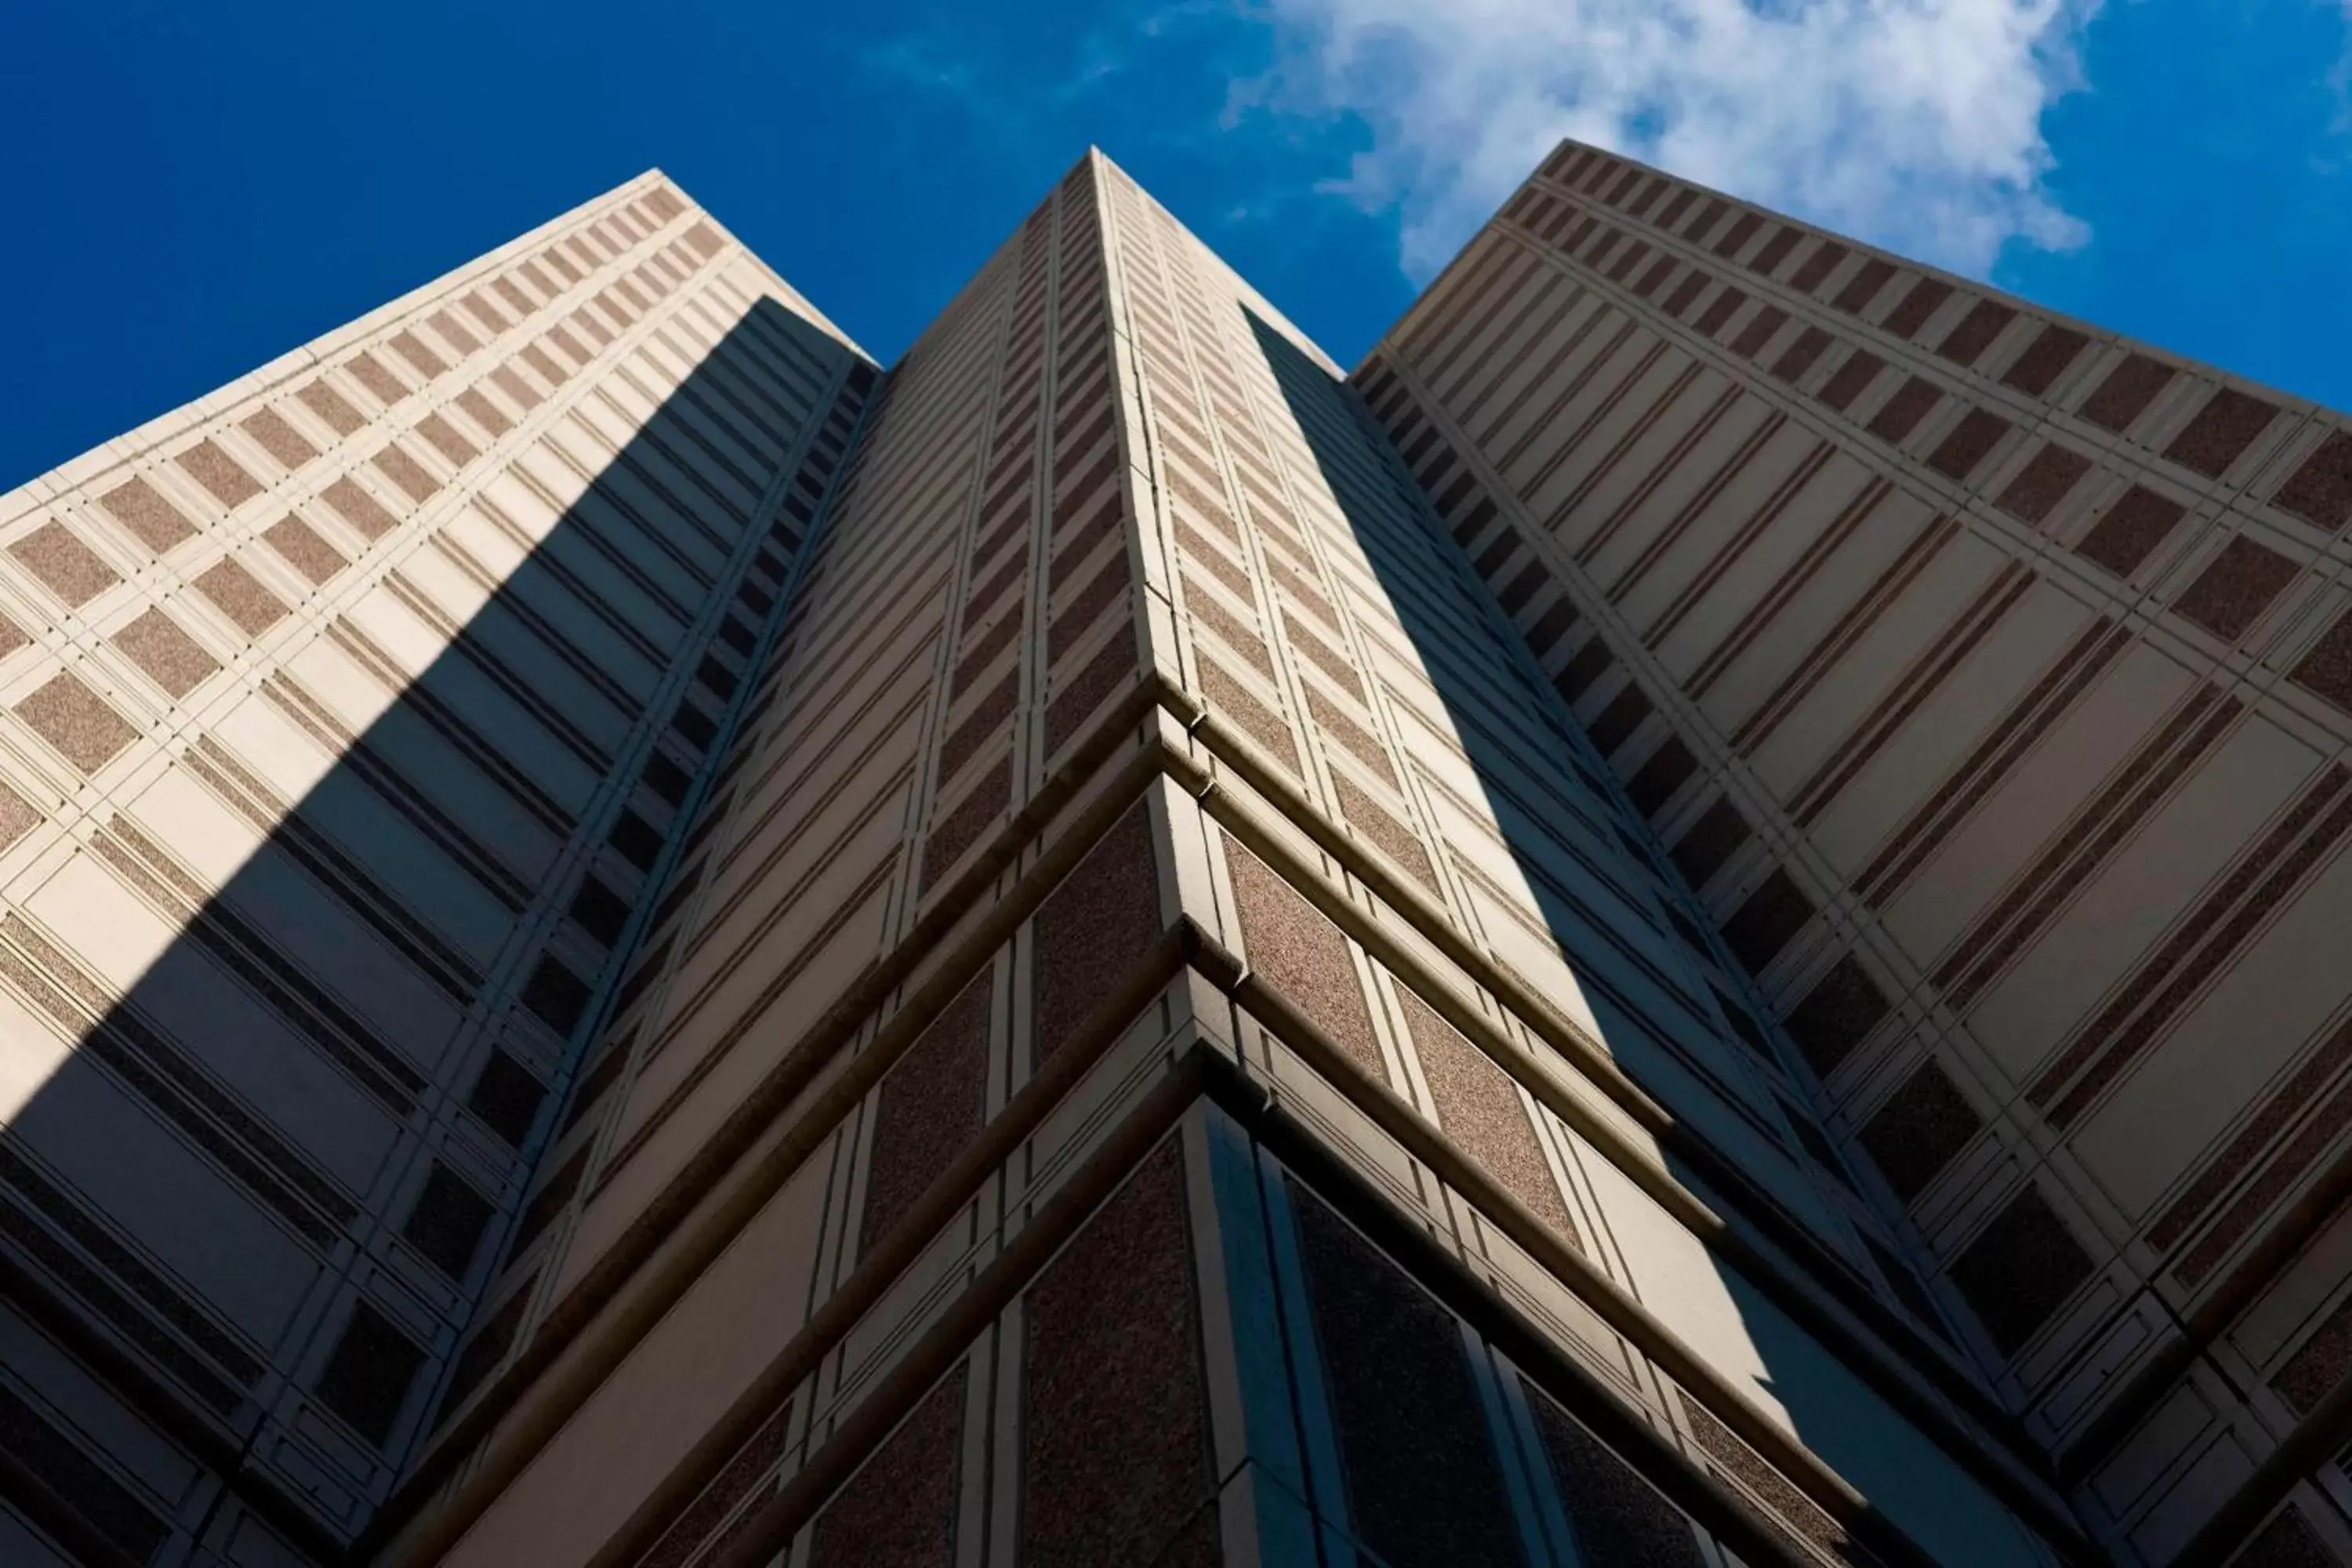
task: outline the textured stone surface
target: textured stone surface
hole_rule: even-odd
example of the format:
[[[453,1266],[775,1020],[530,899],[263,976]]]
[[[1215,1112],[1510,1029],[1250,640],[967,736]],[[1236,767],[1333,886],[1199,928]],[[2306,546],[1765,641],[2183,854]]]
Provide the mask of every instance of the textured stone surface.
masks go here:
[[[224,558],[194,579],[196,590],[249,637],[258,637],[283,617],[288,608],[247,569],[233,560]]]
[[[1857,957],[1850,953],[1840,959],[1787,1015],[1783,1025],[1814,1071],[1825,1076],[1835,1069],[1887,1016],[1891,1005]]]
[[[994,984],[992,968],[964,989],[922,1032],[882,1080],[875,1110],[859,1246],[869,1251],[912,1203],[957,1158],[983,1124],[989,1018]]]
[[[2119,577],[2129,577],[2156,548],[2167,539],[2184,516],[2184,509],[2175,501],[2143,487],[2135,486],[2119,498],[2075,545],[2076,552]]]
[[[1570,1245],[1582,1251],[1582,1238],[1568,1210],[1517,1086],[1497,1065],[1418,996],[1400,987],[1399,994],[1417,1056],[1444,1132]]]
[[[2123,433],[2173,379],[2172,368],[2147,355],[2134,353],[2110,371],[2083,405],[2080,416],[2093,424],[2116,433]]]
[[[1046,1269],[1025,1297],[1021,1533],[1024,1563],[1076,1564],[1149,1563],[1212,1500],[1215,1487],[1181,1158],[1172,1141],[1155,1151]]]
[[[1225,849],[1249,964],[1378,1079],[1385,1082],[1386,1073],[1366,1000],[1344,934],[1307,900],[1245,848],[1228,838]]]
[[[121,580],[119,574],[60,522],[48,521],[8,548],[12,558],[70,607],[78,608]]]
[[[2330,532],[2340,531],[2352,519],[2352,435],[2340,430],[2330,433],[2273,496],[2272,503]]]
[[[2336,1305],[2273,1376],[2272,1385],[2283,1400],[2300,1415],[2308,1415],[2352,1373],[2352,1298]]]
[[[1040,908],[1033,921],[1035,972],[1034,996],[1034,1061],[1045,1062],[1134,970],[1161,930],[1154,854],[1147,813],[1139,805],[1119,818]]]
[[[1858,1138],[1895,1194],[1906,1203],[1913,1201],[1977,1134],[1983,1119],[1937,1061],[1930,1058],[1920,1065],[1872,1115],[1861,1129]]]
[[[278,553],[296,568],[315,585],[323,585],[348,564],[343,556],[311,527],[298,517],[289,515],[264,531],[263,538]]]
[[[950,1568],[954,1560],[961,1430],[969,1365],[966,1362],[932,1390],[824,1508],[816,1522],[809,1562],[813,1568]]]
[[[2000,509],[2027,522],[2039,524],[2081,479],[2092,466],[2088,458],[2053,441],[2044,446],[2001,491],[1997,502]]]
[[[234,507],[262,492],[260,484],[211,439],[206,439],[176,455],[176,464],[212,493],[224,506]]]
[[[1950,1263],[1948,1273],[1997,1350],[2012,1356],[2093,1273],[2092,1259],[2069,1227],[2036,1188],[2030,1185],[2020,1191]]]
[[[2231,387],[2219,388],[2165,451],[2168,458],[2208,477],[2217,479],[2266,430],[2279,411],[2275,405]]]
[[[95,773],[124,750],[136,736],[132,728],[92,689],[71,674],[59,673],[25,699],[14,710],[18,717],[83,773]]]
[[[1391,1568],[1484,1568],[1522,1562],[1492,1437],[1455,1319],[1313,1195],[1294,1184],[1291,1197],[1353,1530]]]
[[[2082,332],[2054,324],[2047,325],[2002,375],[2002,383],[2031,396],[2042,397],[2086,347],[2089,342]]]
[[[1765,968],[1814,916],[1815,905],[1787,870],[1775,868],[1723,923],[1723,938],[1733,952],[1752,972]]]
[[[1701,1568],[1704,1560],[1690,1521],[1646,1480],[1541,1392],[1523,1384],[1522,1390],[1542,1441],[1545,1460],[1566,1509],[1580,1568]]]
[[[298,468],[316,456],[316,448],[274,409],[264,407],[252,413],[241,422],[240,429],[289,469]]]
[[[2227,641],[2235,641],[2246,631],[2301,570],[2294,561],[2242,534],[2231,540],[2174,603],[2175,611]]]
[[[182,511],[152,488],[145,479],[134,478],[110,490],[100,498],[100,504],[152,552],[159,554],[194,534],[197,531]]]
[[[381,538],[398,525],[391,513],[371,495],[353,481],[347,478],[334,481],[321,492],[321,499],[362,535],[372,541]]]
[[[145,674],[175,699],[183,698],[219,668],[218,663],[161,608],[147,610],[116,632],[111,641]]]

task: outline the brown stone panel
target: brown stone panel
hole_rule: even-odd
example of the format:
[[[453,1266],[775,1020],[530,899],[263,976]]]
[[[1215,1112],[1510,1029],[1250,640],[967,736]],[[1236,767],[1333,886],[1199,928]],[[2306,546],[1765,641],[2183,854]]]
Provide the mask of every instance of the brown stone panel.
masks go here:
[[[1213,707],[1221,710],[1287,771],[1296,774],[1299,769],[1298,753],[1291,729],[1282,717],[1249,691],[1240,679],[1229,674],[1210,658],[1201,656],[1197,660],[1202,696]]]
[[[1935,384],[1916,375],[1909,377],[1873,416],[1867,427],[1871,434],[1892,444],[1900,444],[1941,399],[1943,394]]]
[[[1824,405],[1842,414],[1885,367],[1884,361],[1866,351],[1856,349],[1819,390],[1818,396]]]
[[[1588,737],[1604,758],[1611,755],[1630,738],[1654,710],[1654,704],[1639,685],[1630,683],[1621,689],[1586,726]]]
[[[315,379],[296,391],[295,397],[341,437],[348,437],[365,425],[364,417],[346,399],[323,379]]]
[[[1349,715],[1336,702],[1309,689],[1306,696],[1318,729],[1391,788],[1399,787],[1384,750],[1377,737]]]
[[[1244,626],[1205,589],[1192,586],[1185,598],[1186,610],[1194,619],[1213,629],[1229,648],[1238,654],[1264,678],[1271,680],[1274,676],[1273,659],[1265,645],[1253,629]]]
[[[1041,906],[1034,920],[1034,1059],[1041,1064],[1067,1041],[1098,1005],[1134,971],[1161,931],[1156,865],[1148,815],[1139,805],[1122,816]]]
[[[103,699],[72,674],[59,673],[20,702],[14,712],[69,762],[85,773],[94,773],[127,748],[137,733]]]
[[[2135,353],[2112,369],[2080,409],[2082,418],[2117,434],[2124,432],[2171,381],[2175,374],[2169,366],[2147,355]]]
[[[256,411],[242,421],[240,428],[288,469],[298,468],[316,456],[317,449],[280,415],[271,408],[265,407]]]
[[[2301,570],[2294,561],[2242,534],[2233,538],[2174,603],[2176,612],[2223,639],[2233,643],[2242,636]]]
[[[475,386],[458,394],[456,402],[465,414],[494,439],[504,435],[513,427],[513,422]]]
[[[2088,339],[2081,332],[2052,323],[2045,328],[2001,376],[2002,384],[2033,397],[2042,397],[2088,345]]]
[[[2186,513],[2179,504],[2154,491],[2136,485],[2116,502],[2074,546],[2077,552],[2119,577],[2128,577],[2166,540]]]
[[[341,367],[386,407],[397,403],[407,395],[409,389],[391,370],[371,353],[363,349]]]
[[[442,484],[404,447],[395,441],[376,453],[373,459],[373,466],[414,501],[424,501],[439,491]]]
[[[2275,405],[2228,386],[2217,389],[2192,420],[2166,449],[2165,457],[2210,478],[2218,479],[2267,429],[2279,412]]]
[[[2011,427],[2009,422],[1987,410],[1971,407],[1926,459],[1929,467],[1955,480],[1966,480]]]
[[[2344,1560],[2322,1540],[2296,1506],[2291,1504],[2267,1521],[2230,1561],[2231,1568],[2342,1568]]]
[[[2027,1185],[1949,1263],[1948,1276],[1969,1304],[1990,1342],[2005,1356],[2013,1356],[2094,1273],[2094,1261],[2064,1221],[2033,1186]]]
[[[357,531],[372,542],[379,539],[397,527],[396,520],[376,500],[348,477],[335,481],[323,490],[320,498]]]
[[[1966,316],[1944,338],[1935,350],[1939,356],[1964,367],[1971,367],[2015,317],[2015,310],[1996,300],[1981,298],[1971,308]]]
[[[1834,300],[1834,308],[1851,314],[1859,314],[1869,307],[1888,282],[1895,276],[1896,268],[1886,260],[1872,258],[1866,260]]]
[[[1385,855],[1399,865],[1434,897],[1440,892],[1436,878],[1423,845],[1409,827],[1340,773],[1333,773],[1333,784],[1341,802],[1343,814],[1349,825],[1371,841]]]
[[[1386,1071],[1368,1006],[1345,935],[1307,900],[1245,848],[1228,838],[1225,849],[1249,964],[1377,1079],[1386,1081]]]
[[[1046,718],[1046,752],[1050,758],[1083,731],[1087,722],[1110,697],[1125,685],[1137,667],[1133,635],[1124,631],[1115,634],[1076,674],[1072,675],[1048,704]]]
[[[222,559],[193,580],[194,588],[249,637],[258,637],[285,616],[288,607],[246,569],[232,559]]]
[[[1729,797],[1719,797],[1672,846],[1668,854],[1693,887],[1703,887],[1727,861],[1753,837],[1753,827]]]
[[[2302,518],[2334,534],[2352,521],[2352,435],[2341,430],[2331,433],[2272,497],[2272,504]]]
[[[1467,1564],[1515,1564],[1524,1561],[1487,1418],[1455,1319],[1315,1197],[1294,1184],[1291,1190],[1297,1236],[1354,1532],[1391,1568],[1461,1568]]]
[[[1777,307],[1767,305],[1759,310],[1732,344],[1732,351],[1744,358],[1754,359],[1788,320],[1787,313]]]
[[[100,505],[153,552],[162,553],[198,531],[180,510],[142,479],[134,478],[100,496]]]
[[[1808,326],[1771,366],[1771,375],[1783,382],[1792,384],[1801,379],[1834,341],[1825,331]]]
[[[1076,1564],[1151,1563],[1213,1499],[1216,1487],[1181,1156],[1172,1141],[1150,1156],[1047,1269],[1025,1297],[1020,1528],[1023,1563]],[[1213,1544],[1205,1553],[1187,1553],[1188,1563],[1219,1561]]]
[[[61,523],[49,521],[9,547],[11,557],[66,605],[76,609],[122,580],[106,563]]]
[[[1644,816],[1654,817],[1698,771],[1698,759],[1679,736],[1669,736],[1627,783],[1627,794]]]
[[[415,431],[454,466],[461,468],[478,454],[477,448],[437,414],[428,414],[417,421]]]
[[[1824,1079],[1833,1072],[1890,1014],[1891,1004],[1856,955],[1849,952],[1833,964],[1783,1019],[1783,1026],[1814,1071]]]
[[[979,1133],[984,1120],[990,1013],[993,994],[993,971],[990,969],[969,985],[922,1032],[882,1080],[875,1110],[863,1213],[858,1234],[861,1251],[870,1252],[914,1202]]]
[[[949,733],[941,748],[938,776],[943,783],[953,779],[969,762],[1001,731],[1017,706],[1020,670],[1011,668]]]
[[[116,632],[111,640],[142,671],[176,700],[184,697],[219,668],[217,662],[160,608],[151,608]]]
[[[289,515],[264,531],[263,537],[271,547],[315,585],[322,585],[349,564],[342,555],[299,517]]]
[[[809,1562],[812,1568],[950,1568],[954,1561],[961,1435],[969,1363],[963,1363],[931,1392],[817,1516]]]
[[[1900,339],[1912,339],[1953,292],[1950,286],[1932,278],[1921,278],[1881,323],[1885,331]]]
[[[1705,1562],[1691,1522],[1631,1466],[1596,1439],[1545,1394],[1522,1382],[1522,1391],[1541,1439],[1547,1467],[1569,1515],[1580,1568],[1702,1568]]]
[[[2352,712],[2352,611],[2339,616],[2289,672],[2293,681],[2348,712]]]
[[[400,331],[388,340],[387,347],[428,378],[441,374],[448,368],[446,363],[411,332]]]
[[[12,847],[28,832],[45,820],[44,814],[12,788],[0,784],[0,851]]]
[[[1850,254],[1847,246],[1825,238],[1819,241],[1789,280],[1790,287],[1797,292],[1809,295],[1814,292],[1828,277]]]
[[[1860,1129],[1858,1139],[1896,1195],[1906,1204],[1914,1202],[1942,1170],[1973,1140],[1983,1125],[1983,1118],[1933,1057],[1924,1060]]]
[[[2093,467],[2089,458],[2054,441],[2044,446],[2003,489],[1995,502],[2001,510],[2023,521],[2039,525]]]
[[[232,508],[261,492],[263,487],[209,437],[176,456],[175,463],[225,505]]]
[[[1767,967],[1817,912],[1814,904],[1785,869],[1775,868],[1723,923],[1722,935],[1731,951],[1752,973]]]
[[[934,825],[924,847],[920,886],[927,892],[937,887],[941,874],[954,866],[979,839],[986,828],[1003,814],[1011,803],[1011,755],[1007,753],[980,779],[956,805]]]
[[[1402,987],[1399,992],[1412,1039],[1443,1131],[1570,1247],[1583,1251],[1582,1240],[1564,1202],[1521,1097],[1509,1076],[1418,996]]]

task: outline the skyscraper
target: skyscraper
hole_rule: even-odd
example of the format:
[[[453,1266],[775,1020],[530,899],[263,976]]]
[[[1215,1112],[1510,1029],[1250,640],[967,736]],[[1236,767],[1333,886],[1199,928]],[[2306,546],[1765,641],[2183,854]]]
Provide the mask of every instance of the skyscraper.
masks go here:
[[[9,1559],[174,1563],[1282,1564],[2349,1563],[2352,989],[2340,963],[2352,656],[2338,532],[2352,517],[2352,439],[2338,418],[1571,143],[1558,152],[1349,376],[1111,164],[1089,153],[887,374],[658,175],[650,175],[9,498],[0,531],[5,1136],[0,1142],[0,1530]]]

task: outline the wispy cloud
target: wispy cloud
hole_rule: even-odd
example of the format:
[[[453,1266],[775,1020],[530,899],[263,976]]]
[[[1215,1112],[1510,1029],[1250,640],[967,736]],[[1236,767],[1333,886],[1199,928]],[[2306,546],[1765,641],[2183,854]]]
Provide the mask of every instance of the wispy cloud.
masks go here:
[[[1366,143],[1336,188],[1367,207],[1400,213],[1402,264],[1417,279],[1433,274],[1563,135],[1611,147],[1715,185],[1980,275],[2011,241],[2063,249],[2087,237],[2045,184],[2053,164],[2041,119],[2055,99],[2081,85],[2074,47],[2101,0],[1255,0],[1250,13],[1274,31],[1276,66],[1235,92],[1228,112],[1360,121]]]

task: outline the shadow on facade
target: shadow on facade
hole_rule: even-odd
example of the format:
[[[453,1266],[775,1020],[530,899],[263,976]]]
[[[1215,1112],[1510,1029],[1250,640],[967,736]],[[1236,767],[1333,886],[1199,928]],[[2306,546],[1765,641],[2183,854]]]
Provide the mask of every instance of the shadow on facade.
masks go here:
[[[256,1519],[310,1556],[334,1554],[422,1437],[474,1306],[519,1294],[493,1284],[569,1194],[523,1203],[534,1170],[593,1135],[590,1120],[552,1114],[656,889],[653,878],[718,763],[718,738],[755,674],[750,664],[873,373],[856,354],[770,299],[737,322],[568,507],[526,519],[521,488],[500,481],[488,509],[426,500],[440,521],[327,570],[318,605],[391,552],[393,574],[247,678],[246,698],[187,742],[163,779],[93,813],[86,840],[24,905],[0,911],[0,959],[22,1012],[14,1056],[55,1060],[18,1094],[0,1146],[0,1279],[12,1314],[0,1387],[0,1491],[73,1552],[95,1563],[150,1562],[192,1532],[223,1552]],[[805,432],[814,435],[773,526],[754,538],[753,513]],[[399,638],[439,650],[411,678]],[[306,790],[271,783],[305,767],[327,761]],[[139,975],[115,1000],[105,968]],[[99,912],[68,935],[64,910]]]
[[[1666,1164],[1686,1186],[1770,1218],[1784,1237],[1816,1227],[1843,1230],[1798,1164],[1791,1141],[1844,1180],[1810,1109],[1760,1088],[1735,1064],[1744,1051],[1771,1051],[1752,1014],[1682,956],[1678,946],[1711,951],[1692,900],[1639,813],[1622,800],[1600,754],[1550,711],[1557,706],[1511,626],[1398,464],[1367,473],[1360,454],[1384,454],[1388,443],[1337,380],[1270,324],[1251,317],[1258,344],[1448,713],[1516,863],[1618,1065],[1686,1128],[1704,1163],[1667,1151]],[[1760,1288],[1709,1248],[1709,1258],[1761,1374],[1757,1384],[1787,1410],[1799,1437],[1874,1499],[1901,1497],[1905,1529],[1921,1540],[1920,1518],[1949,1512],[1950,1535],[1983,1543],[1968,1561],[2022,1561],[2006,1525],[1937,1499],[1938,1467],[1905,1468],[1934,1450]],[[1661,929],[1629,861],[1684,894],[1685,908],[1665,901],[1667,930]],[[1386,521],[1384,500],[1367,487],[1394,489],[1416,521],[1409,532]],[[1612,1217],[1635,1229],[1621,1238],[1640,1274],[1641,1215]],[[1790,1180],[1759,1181],[1752,1171],[1785,1169]],[[1838,1258],[1859,1289],[1870,1289],[1856,1269]],[[1575,1013],[1574,998],[1552,998],[1563,1013]],[[1648,1225],[1675,1225],[1660,1210]]]

